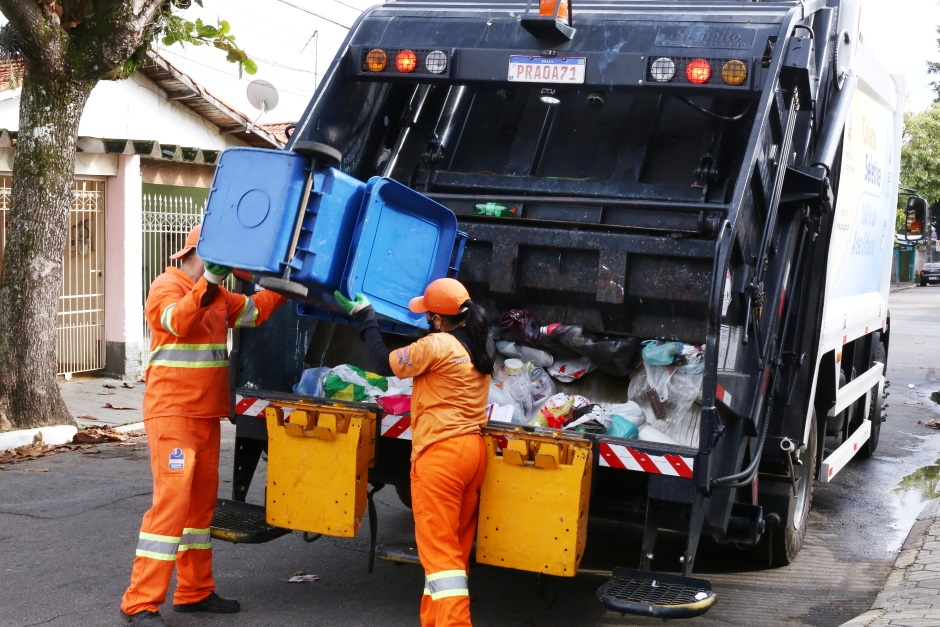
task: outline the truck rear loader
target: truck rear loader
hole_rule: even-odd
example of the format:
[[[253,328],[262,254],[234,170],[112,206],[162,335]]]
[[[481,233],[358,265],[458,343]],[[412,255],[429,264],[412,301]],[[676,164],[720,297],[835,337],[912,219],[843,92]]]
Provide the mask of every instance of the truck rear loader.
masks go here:
[[[587,521],[595,517],[634,522],[644,530],[635,562],[615,569],[596,594],[611,611],[669,618],[695,616],[711,607],[717,596],[708,582],[693,575],[699,540],[710,538],[734,551],[746,546],[764,565],[785,565],[796,559],[806,534],[814,481],[830,482],[852,458],[873,455],[881,428],[890,324],[887,302],[897,200],[904,85],[883,70],[858,29],[864,6],[857,0],[465,0],[393,0],[369,9],[355,22],[285,148],[313,171],[327,165],[360,182],[376,176],[399,183],[452,210],[464,240],[458,277],[491,316],[524,308],[535,320],[579,326],[594,337],[676,341],[704,348],[704,366],[695,403],[696,437],[678,444],[491,421],[485,430],[489,456],[476,549],[476,562],[558,576],[576,576],[588,537]],[[220,501],[213,533],[219,539],[262,542],[291,530],[344,537],[355,536],[368,508],[373,555],[408,561],[409,552],[378,546],[373,492],[387,484],[409,499],[410,416],[365,403],[292,393],[304,369],[351,364],[368,370],[369,362],[356,332],[328,294],[308,289],[286,275],[253,278],[297,299],[259,329],[237,330],[232,353],[236,439],[233,499]],[[626,403],[631,376],[597,371],[560,388],[607,404]],[[265,507],[244,503],[263,450],[269,455]],[[679,536],[685,547],[678,563],[655,562],[657,544]],[[388,324],[386,338],[392,347],[410,342],[401,325]],[[323,181],[312,176],[301,202],[323,192]],[[224,194],[228,179],[220,168],[210,196]],[[512,209],[488,214],[477,205]]]

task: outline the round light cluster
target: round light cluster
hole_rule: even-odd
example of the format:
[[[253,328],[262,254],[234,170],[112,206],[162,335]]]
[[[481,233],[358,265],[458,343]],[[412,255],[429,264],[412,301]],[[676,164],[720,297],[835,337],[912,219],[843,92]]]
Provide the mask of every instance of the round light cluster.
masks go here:
[[[689,82],[695,84],[703,84],[708,82],[711,77],[711,64],[706,59],[696,58],[689,62],[686,68],[686,77]]]
[[[653,80],[657,82],[670,82],[676,77],[676,65],[673,60],[667,57],[661,57],[654,60],[650,67],[650,75]]]

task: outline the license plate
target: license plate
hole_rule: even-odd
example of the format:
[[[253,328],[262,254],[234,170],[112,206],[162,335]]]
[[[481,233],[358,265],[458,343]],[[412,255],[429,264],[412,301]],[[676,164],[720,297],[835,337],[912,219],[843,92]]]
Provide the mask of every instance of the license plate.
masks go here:
[[[510,56],[509,65],[508,80],[514,82],[547,83],[566,83],[583,84],[585,80],[586,57],[544,57],[522,56]]]

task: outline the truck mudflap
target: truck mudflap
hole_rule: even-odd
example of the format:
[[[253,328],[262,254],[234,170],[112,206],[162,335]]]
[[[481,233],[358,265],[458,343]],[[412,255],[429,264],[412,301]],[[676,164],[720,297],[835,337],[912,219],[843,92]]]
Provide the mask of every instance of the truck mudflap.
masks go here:
[[[615,568],[609,581],[603,584],[597,591],[597,598],[606,609],[622,613],[666,619],[675,618],[689,618],[703,614],[714,605],[717,599],[710,582],[702,579],[670,574],[621,568]]]

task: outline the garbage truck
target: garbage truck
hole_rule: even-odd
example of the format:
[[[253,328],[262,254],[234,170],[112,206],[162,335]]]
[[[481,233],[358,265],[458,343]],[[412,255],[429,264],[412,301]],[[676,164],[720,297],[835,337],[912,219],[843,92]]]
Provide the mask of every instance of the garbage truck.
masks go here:
[[[258,223],[278,224],[287,253],[280,272],[258,272],[232,258],[246,292],[268,286],[295,299],[259,329],[236,329],[231,354],[235,451],[232,499],[220,499],[212,534],[233,542],[264,542],[290,532],[351,538],[368,517],[373,557],[414,562],[414,550],[378,545],[374,491],[391,486],[409,503],[410,417],[407,404],[339,397],[298,385],[307,373],[370,365],[355,327],[331,298],[330,281],[375,295],[398,287],[409,278],[388,270],[348,283],[353,263],[374,264],[411,251],[417,229],[397,221],[399,192],[446,209],[454,224],[411,214],[422,226],[430,219],[434,261],[425,262],[415,296],[436,275],[456,276],[518,349],[544,350],[553,328],[573,329],[593,347],[615,346],[613,353],[576,353],[588,365],[573,376],[552,379],[552,391],[587,398],[600,408],[638,407],[658,438],[607,429],[570,429],[543,421],[490,420],[484,430],[488,454],[475,562],[557,576],[576,577],[589,538],[587,521],[600,517],[636,524],[642,535],[634,562],[615,567],[597,592],[598,601],[615,612],[668,618],[700,615],[713,605],[718,593],[694,573],[699,544],[706,537],[737,552],[744,546],[765,566],[795,561],[805,538],[815,482],[830,482],[853,458],[873,455],[882,425],[890,331],[888,288],[896,218],[904,81],[887,73],[861,35],[864,6],[859,0],[465,0],[391,0],[365,11],[352,27],[282,153],[294,163],[281,174],[264,173],[270,189],[297,191],[246,209],[261,187],[232,200],[227,190],[254,169],[218,166],[202,236],[227,202],[251,240],[222,239],[237,255],[259,246]],[[337,188],[345,186],[344,217],[327,238],[317,238],[297,218]],[[393,348],[412,342],[421,322],[381,315],[386,342]],[[262,454],[267,453],[265,505],[245,503]],[[367,200],[384,195],[384,217],[364,226]],[[672,564],[656,556],[661,543],[679,541],[683,555]],[[332,268],[306,282],[300,269],[314,257]],[[307,259],[294,258],[305,241]]]

